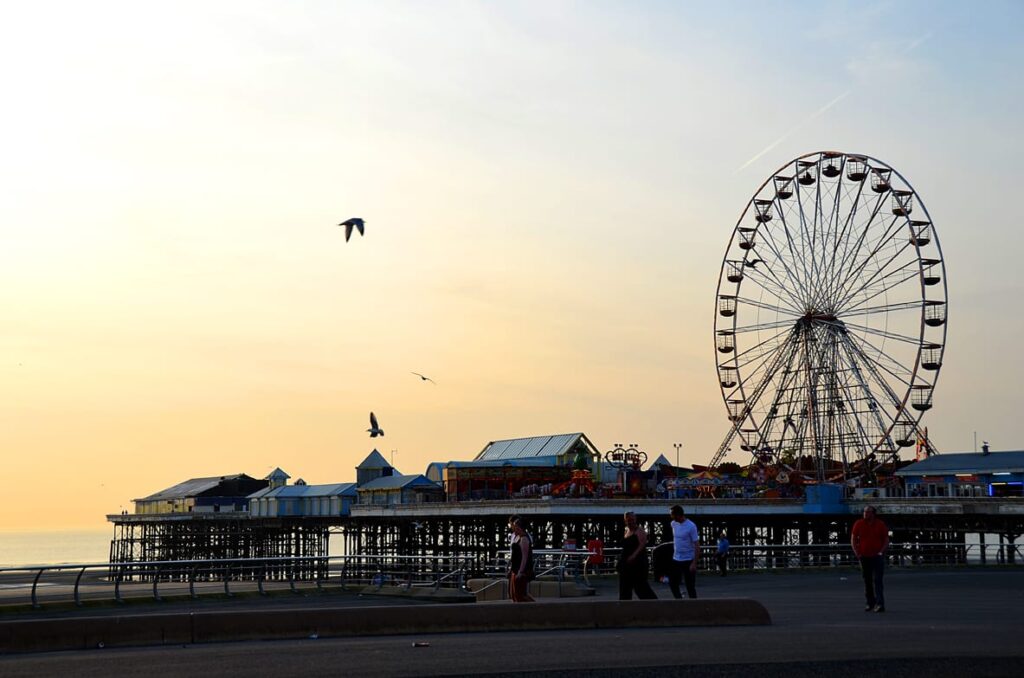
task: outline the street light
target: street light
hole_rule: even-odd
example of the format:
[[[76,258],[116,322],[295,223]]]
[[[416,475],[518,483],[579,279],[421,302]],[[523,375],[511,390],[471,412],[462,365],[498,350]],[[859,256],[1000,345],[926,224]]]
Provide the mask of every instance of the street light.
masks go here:
[[[673,447],[675,448],[676,454],[676,467],[678,468],[680,467],[679,460],[679,452],[682,446],[682,443],[673,443]]]

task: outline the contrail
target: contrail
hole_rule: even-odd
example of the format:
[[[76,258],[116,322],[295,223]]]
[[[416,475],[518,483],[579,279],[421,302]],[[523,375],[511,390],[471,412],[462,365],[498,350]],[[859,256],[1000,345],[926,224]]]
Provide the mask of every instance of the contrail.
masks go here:
[[[777,146],[799,129],[823,114],[839,102],[850,94],[853,90],[847,90],[829,102],[796,125],[775,141],[762,150],[734,171],[734,176]]]
[[[800,128],[823,114],[840,101],[853,92],[852,88],[841,94],[792,128],[782,136],[762,150],[734,171],[733,176],[734,176],[780,144]],[[905,48],[900,51],[901,55],[909,52],[916,48],[931,38],[933,34],[930,31],[911,41]]]

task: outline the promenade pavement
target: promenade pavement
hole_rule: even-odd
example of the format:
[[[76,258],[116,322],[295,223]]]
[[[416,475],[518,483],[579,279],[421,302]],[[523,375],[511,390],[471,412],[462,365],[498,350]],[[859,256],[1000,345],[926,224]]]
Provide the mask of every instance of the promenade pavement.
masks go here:
[[[216,644],[0,656],[0,676],[66,675],[108,677],[112,675],[159,677],[204,674],[223,676],[302,675],[390,676],[491,674],[496,675],[804,676],[919,675],[1024,676],[1024,570],[961,569],[945,571],[890,571],[887,576],[887,613],[863,613],[862,586],[858,572],[838,571],[699,577],[697,590],[702,597],[751,597],[764,603],[772,615],[773,626],[445,634]],[[340,595],[312,596],[242,602],[247,605],[339,605]],[[602,581],[596,597],[575,599],[585,615],[587,602],[615,597],[614,581]],[[393,602],[351,596],[354,606]],[[165,613],[190,603],[153,607]],[[659,597],[669,598],[667,587],[655,585]]]

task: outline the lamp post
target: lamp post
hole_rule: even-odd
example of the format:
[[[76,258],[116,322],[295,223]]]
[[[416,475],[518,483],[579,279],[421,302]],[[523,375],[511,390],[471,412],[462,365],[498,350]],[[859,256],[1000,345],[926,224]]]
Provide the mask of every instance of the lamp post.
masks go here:
[[[673,447],[675,448],[676,454],[676,467],[678,468],[680,467],[679,460],[679,453],[682,446],[682,443],[673,443]]]

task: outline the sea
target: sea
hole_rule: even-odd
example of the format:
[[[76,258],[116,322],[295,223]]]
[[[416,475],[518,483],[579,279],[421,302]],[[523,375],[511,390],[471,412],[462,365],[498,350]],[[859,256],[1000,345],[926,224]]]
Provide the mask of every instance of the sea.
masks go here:
[[[0,568],[33,565],[85,564],[104,563],[109,562],[110,546],[113,536],[113,529],[101,530],[31,531],[0,531]],[[329,552],[331,556],[344,554],[344,540],[339,537],[329,541]]]
[[[49,565],[75,563],[106,563],[109,559],[110,543],[113,537],[113,529],[96,530],[39,531],[41,532],[23,531],[0,532],[0,568],[30,565]]]

